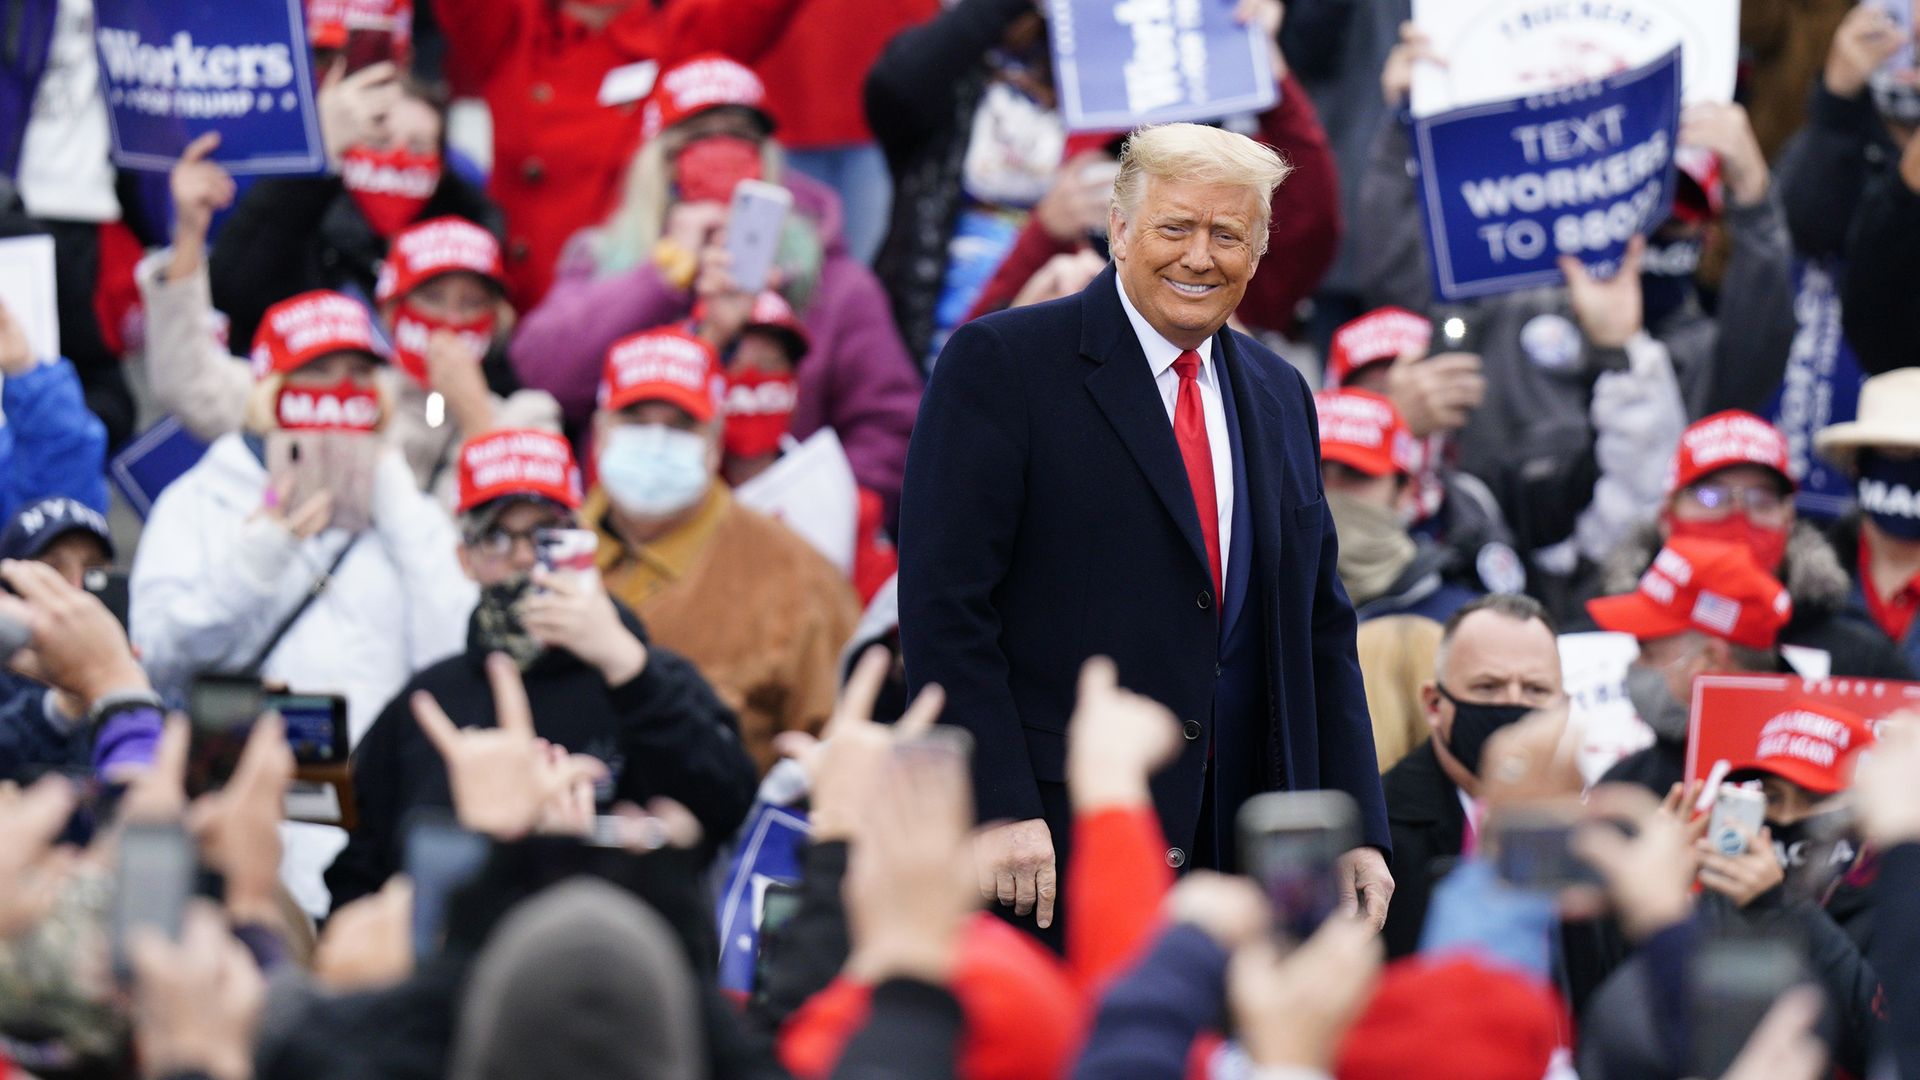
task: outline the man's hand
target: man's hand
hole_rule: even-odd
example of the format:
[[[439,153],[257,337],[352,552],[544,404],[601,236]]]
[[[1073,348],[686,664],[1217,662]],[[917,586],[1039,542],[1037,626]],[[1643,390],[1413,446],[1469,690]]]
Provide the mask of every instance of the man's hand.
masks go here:
[[[1107,657],[1093,657],[1084,664],[1080,676],[1077,703],[1069,728],[1068,770],[1069,792],[1077,815],[1106,807],[1151,805],[1149,778],[1177,758],[1183,739],[1173,712],[1153,700],[1118,687],[1116,665]]]
[[[1035,914],[1040,928],[1051,927],[1057,890],[1055,853],[1047,823],[1040,818],[997,825],[981,830],[974,839],[974,860],[980,893],[986,899],[1013,906],[1017,915]]]
[[[1824,81],[1827,91],[1837,97],[1851,100],[1863,92],[1873,71],[1899,51],[1904,41],[1898,27],[1884,11],[1872,5],[1862,4],[1853,8],[1840,23],[1833,37],[1824,73]]]
[[[1362,846],[1340,856],[1337,864],[1340,910],[1349,915],[1362,915],[1373,930],[1378,931],[1384,926],[1395,884],[1382,855],[1377,849]]]
[[[377,63],[348,75],[343,57],[329,69],[319,88],[316,101],[324,143],[330,162],[337,166],[347,148],[364,145],[378,145],[388,136],[388,116],[401,95],[400,71],[392,62]]]
[[[619,614],[597,573],[552,573],[537,567],[532,578],[540,591],[526,597],[522,604],[522,622],[529,633],[547,647],[565,650],[600,672],[610,688],[625,685],[644,672],[649,657],[645,645],[621,622]]]
[[[1410,433],[1419,438],[1464,428],[1474,412],[1485,400],[1486,384],[1481,358],[1477,353],[1441,353],[1430,357],[1415,353],[1403,354],[1394,361],[1388,371],[1387,394],[1407,421]]]
[[[23,324],[11,314],[4,303],[0,301],[0,375],[15,377],[31,371],[41,358],[34,356]]]
[[[1820,990],[1808,985],[1791,988],[1776,1000],[1721,1080],[1812,1080],[1827,1075],[1828,1052],[1826,1043],[1815,1028],[1825,1007]]]
[[[477,355],[459,335],[437,327],[430,333],[425,357],[429,386],[444,399],[448,413],[457,425],[462,438],[471,438],[489,431],[494,427],[493,398],[482,367],[483,355]]]
[[[1577,830],[1570,841],[1574,853],[1600,873],[1622,927],[1631,940],[1638,942],[1686,918],[1691,909],[1691,888],[1696,870],[1686,827],[1661,810],[1659,804],[1644,789],[1629,784],[1600,784],[1589,793],[1588,822]],[[1613,823],[1624,822],[1636,830],[1631,840]]]
[[[335,991],[373,990],[397,984],[412,974],[414,962],[411,925],[414,898],[411,880],[401,874],[388,879],[380,891],[353,900],[333,913],[319,937],[313,957],[314,976],[323,985]]]
[[[1234,953],[1228,973],[1228,996],[1236,1033],[1252,1061],[1261,1068],[1295,1068],[1330,1073],[1338,1042],[1368,1002],[1385,956],[1382,945],[1364,923],[1336,917],[1325,922],[1304,944],[1285,956],[1270,938],[1257,938]]]
[[[699,335],[723,352],[732,346],[750,320],[755,297],[738,286],[730,272],[730,255],[723,243],[711,242],[700,253],[699,269],[694,284],[694,291],[701,308]]]
[[[1908,711],[1882,722],[1877,743],[1859,756],[1852,789],[1853,805],[1866,841],[1882,850],[1904,843],[1920,842],[1920,717]]]
[[[232,205],[238,188],[229,173],[217,163],[206,159],[220,146],[221,136],[217,131],[208,131],[186,146],[170,173],[170,186],[174,215],[172,235],[172,256],[166,271],[167,280],[180,281],[196,272],[204,262],[208,234],[214,214]]]
[[[1107,262],[1089,248],[1082,248],[1071,253],[1054,255],[1022,286],[1009,306],[1019,308],[1058,299],[1081,291],[1106,267]]]
[[[1679,137],[1679,144],[1707,149],[1719,158],[1728,193],[1736,206],[1755,206],[1765,199],[1770,183],[1770,173],[1745,109],[1738,104],[1702,102],[1688,107],[1683,113]]]
[[[1445,67],[1447,62],[1433,50],[1430,38],[1412,22],[1401,23],[1399,41],[1390,52],[1383,67],[1381,78],[1381,88],[1384,101],[1390,110],[1399,109],[1409,99],[1415,64],[1430,63]]]
[[[279,928],[281,922],[278,887],[282,848],[279,827],[284,815],[285,796],[294,774],[295,759],[285,737],[284,724],[279,716],[270,714],[256,720],[230,780],[220,791],[201,796],[187,811],[187,825],[198,841],[205,863],[222,874],[225,884],[224,903],[235,924],[256,924]]]
[[[774,738],[777,750],[800,765],[808,778],[810,821],[815,842],[847,840],[856,833],[891,751],[898,742],[917,737],[932,728],[944,705],[944,692],[936,685],[926,686],[892,727],[873,721],[873,707],[893,662],[888,649],[874,644],[860,656],[840,695],[820,738],[801,731],[784,732]]]
[[[0,561],[0,576],[19,596],[0,596],[0,609],[25,622],[32,634],[31,647],[17,652],[11,662],[16,671],[70,694],[90,705],[109,692],[150,690],[150,681],[134,658],[123,628],[98,598],[71,585],[52,568],[37,561]]]
[[[50,774],[24,790],[11,782],[0,784],[0,943],[31,930],[51,909],[74,863],[74,851],[54,844],[69,819],[76,801],[72,788],[64,778]]]
[[[1225,875],[1210,871],[1198,870],[1187,874],[1174,886],[1165,903],[1167,919],[1170,923],[1190,925],[1202,930],[1223,949],[1232,952],[1268,935],[1272,925],[1272,912],[1259,887],[1246,877]]]
[[[1630,240],[1620,266],[1612,278],[1601,280],[1593,277],[1576,257],[1562,255],[1557,262],[1566,278],[1570,301],[1585,336],[1592,345],[1602,348],[1622,349],[1632,337],[1643,329],[1644,307],[1640,276],[1646,243],[1644,236],[1636,236]]]
[[[149,927],[137,929],[129,947],[135,976],[133,1000],[134,1033],[144,1075],[150,1078],[202,1073],[216,1080],[247,1080],[252,1074],[251,1054],[256,1030],[265,1001],[265,982],[247,949],[230,934],[216,909],[204,901],[195,901],[186,913],[181,940],[174,944]]]
[[[495,702],[497,727],[459,729],[428,692],[415,692],[410,701],[416,720],[446,763],[456,816],[463,827],[506,841],[521,838],[533,829],[547,803],[579,779],[597,780],[605,775],[605,764],[585,755],[573,755],[556,764],[536,735],[521,673],[509,657],[498,653],[487,656],[486,667]]]
[[[1111,205],[1114,175],[1108,167],[1114,160],[1103,151],[1093,150],[1076,155],[1061,166],[1047,192],[1033,210],[1035,218],[1050,237],[1060,244],[1077,244],[1085,241],[1088,236],[1105,230]]]
[[[1757,837],[1736,824],[1736,828],[1747,842],[1747,850],[1739,856],[1728,856],[1716,851],[1711,840],[1703,839],[1694,842],[1699,856],[1698,880],[1702,886],[1731,899],[1737,907],[1745,907],[1783,882],[1785,874],[1775,853],[1770,830],[1763,825]]]

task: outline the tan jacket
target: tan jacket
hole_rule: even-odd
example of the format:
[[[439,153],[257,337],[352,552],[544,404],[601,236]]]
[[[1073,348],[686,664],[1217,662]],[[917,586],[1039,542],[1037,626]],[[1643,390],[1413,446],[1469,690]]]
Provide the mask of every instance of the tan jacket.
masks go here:
[[[838,684],[837,656],[854,631],[860,612],[853,589],[832,564],[781,523],[738,505],[723,485],[716,485],[696,518],[654,543],[635,549],[610,531],[607,496],[597,489],[589,495],[582,516],[602,534],[598,562],[608,590],[640,615],[654,641],[692,660],[739,718],[744,743],[763,774],[777,758],[771,740],[788,729],[818,732],[831,712]]]

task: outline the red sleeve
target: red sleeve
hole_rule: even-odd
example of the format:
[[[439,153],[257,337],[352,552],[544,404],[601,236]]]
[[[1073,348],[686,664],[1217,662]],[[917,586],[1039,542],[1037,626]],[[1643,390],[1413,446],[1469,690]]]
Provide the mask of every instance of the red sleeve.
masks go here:
[[[1057,241],[1040,224],[1036,218],[1031,217],[963,321],[968,321],[1008,307],[1028,281],[1052,256],[1072,253],[1074,246]]]
[[[1066,955],[1069,974],[1091,1009],[1107,981],[1137,962],[1163,923],[1162,903],[1173,882],[1173,873],[1165,864],[1166,842],[1152,805],[1106,809],[1075,817],[1066,896],[1072,908],[1067,923]]]
[[[444,65],[449,83],[457,96],[482,96],[487,76],[504,62],[504,57],[517,38],[526,32],[522,24],[528,0],[432,0],[435,19],[446,42]]]
[[[666,11],[667,34],[663,38],[672,53],[669,63],[701,52],[718,51],[746,65],[755,64],[770,51],[785,31],[802,0],[675,0]]]
[[[871,1006],[871,988],[840,976],[806,1001],[787,1021],[778,1035],[776,1051],[782,1065],[798,1080],[825,1080],[836,1067],[849,1039],[866,1022]]]
[[[1261,329],[1284,330],[1290,325],[1298,302],[1312,293],[1334,260],[1343,225],[1339,203],[1337,171],[1332,149],[1307,94],[1290,72],[1282,82],[1280,104],[1259,117],[1259,139],[1283,153],[1295,169],[1275,193],[1267,251],[1237,312],[1243,321]]]

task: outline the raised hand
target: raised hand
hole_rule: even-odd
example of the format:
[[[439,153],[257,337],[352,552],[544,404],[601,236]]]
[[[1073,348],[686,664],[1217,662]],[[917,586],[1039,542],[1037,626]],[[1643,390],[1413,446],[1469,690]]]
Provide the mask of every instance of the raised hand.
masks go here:
[[[230,174],[209,157],[222,141],[218,131],[210,131],[202,134],[187,146],[170,172],[170,189],[174,213],[172,257],[165,275],[170,280],[181,280],[194,274],[204,262],[209,229],[214,215],[232,204],[238,189]]]

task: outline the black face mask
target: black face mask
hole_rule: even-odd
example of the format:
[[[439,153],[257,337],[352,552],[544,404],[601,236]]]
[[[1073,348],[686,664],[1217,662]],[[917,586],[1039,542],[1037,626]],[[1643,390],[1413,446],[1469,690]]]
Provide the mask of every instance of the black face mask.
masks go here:
[[[1777,855],[1789,873],[1798,872],[1830,879],[1845,870],[1854,860],[1858,849],[1850,834],[1850,818],[1847,811],[1830,811],[1804,818],[1791,824],[1767,823]]]
[[[1522,704],[1498,704],[1463,701],[1436,683],[1437,692],[1453,706],[1455,715],[1446,744],[1449,751],[1468,771],[1478,777],[1485,744],[1495,731],[1516,722],[1536,710],[1533,706]]]

